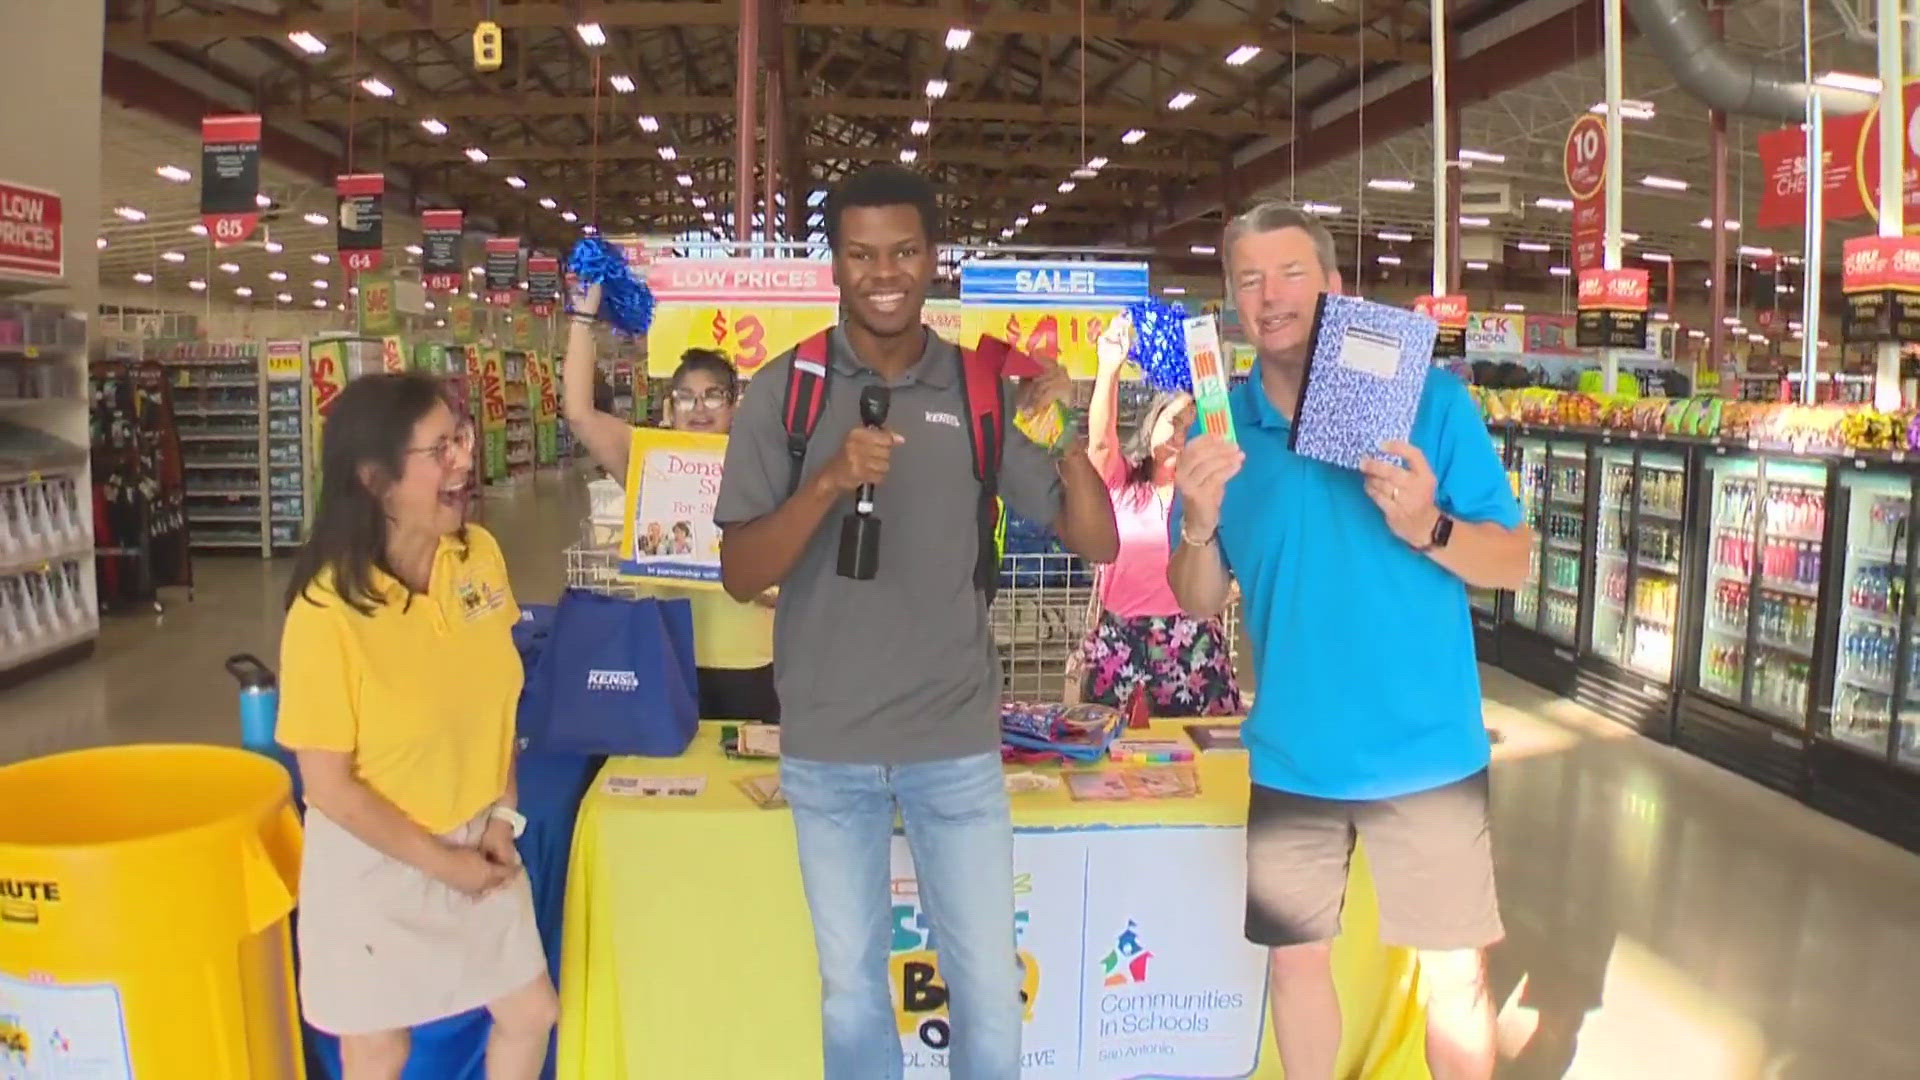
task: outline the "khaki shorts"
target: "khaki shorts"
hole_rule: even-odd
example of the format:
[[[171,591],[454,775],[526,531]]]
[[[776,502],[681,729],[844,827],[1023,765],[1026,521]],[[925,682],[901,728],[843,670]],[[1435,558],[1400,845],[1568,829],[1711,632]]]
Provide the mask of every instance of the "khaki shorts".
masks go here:
[[[1331,940],[1338,933],[1355,841],[1364,842],[1379,902],[1381,937],[1387,944],[1434,951],[1485,948],[1503,938],[1489,839],[1488,773],[1484,771],[1440,788],[1380,801],[1339,801],[1296,795],[1254,785],[1249,806],[1246,938],[1255,944],[1276,948]]]

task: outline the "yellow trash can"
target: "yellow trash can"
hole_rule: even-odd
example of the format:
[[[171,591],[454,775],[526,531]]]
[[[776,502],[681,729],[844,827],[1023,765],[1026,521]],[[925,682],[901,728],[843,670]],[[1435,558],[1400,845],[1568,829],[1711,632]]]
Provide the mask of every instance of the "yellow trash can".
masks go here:
[[[302,1080],[304,1072],[289,931],[302,837],[284,767],[253,752],[209,746],[142,745],[77,751],[0,768],[0,1076],[84,1076],[94,1080]]]

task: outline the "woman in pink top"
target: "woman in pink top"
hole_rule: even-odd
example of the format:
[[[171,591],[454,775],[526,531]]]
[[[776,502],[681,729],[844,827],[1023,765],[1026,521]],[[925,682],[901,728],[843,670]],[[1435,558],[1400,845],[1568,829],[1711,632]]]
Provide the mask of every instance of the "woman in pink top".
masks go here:
[[[1234,715],[1242,711],[1241,699],[1221,621],[1186,617],[1168,586],[1169,525],[1175,463],[1194,420],[1194,404],[1187,394],[1160,394],[1154,399],[1124,450],[1117,432],[1118,379],[1131,347],[1131,333],[1123,319],[1098,344],[1099,367],[1089,412],[1089,456],[1106,481],[1113,500],[1121,543],[1117,560],[1101,570],[1098,586],[1101,612],[1082,647],[1082,700],[1126,708],[1136,694],[1144,693],[1150,713],[1157,717]]]

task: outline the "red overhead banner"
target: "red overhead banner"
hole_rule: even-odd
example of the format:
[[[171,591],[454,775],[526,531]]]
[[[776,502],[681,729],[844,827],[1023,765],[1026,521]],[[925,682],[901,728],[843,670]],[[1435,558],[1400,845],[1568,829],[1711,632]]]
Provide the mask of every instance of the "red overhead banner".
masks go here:
[[[1468,297],[1464,295],[1446,295],[1442,296],[1421,296],[1415,299],[1414,311],[1432,319],[1443,328],[1466,331],[1470,307]]]
[[[1605,220],[1605,183],[1608,149],[1606,126],[1601,117],[1588,113],[1576,119],[1569,131],[1563,153],[1563,172],[1573,204],[1571,230],[1572,266],[1576,272],[1602,267],[1604,260]]]
[[[0,180],[0,276],[57,282],[64,277],[62,198],[56,193]]]
[[[1848,239],[1843,246],[1843,268],[1842,291],[1847,294],[1878,290],[1920,292],[1920,239],[1872,236]]]
[[[1581,272],[1579,277],[1577,308],[1583,310],[1647,311],[1650,303],[1650,275],[1646,269],[1623,269],[1617,270],[1594,269]]]
[[[1825,117],[1822,130],[1823,220],[1838,221],[1861,217],[1878,218],[1879,156],[1878,106],[1863,114]],[[1800,124],[1762,133],[1756,142],[1764,182],[1755,224],[1764,229],[1804,225],[1808,158],[1806,133]],[[1920,172],[1920,156],[1915,147],[1916,108],[1920,106],[1920,82],[1908,82],[1904,91],[1907,139],[1905,191],[1909,231],[1920,231]]]

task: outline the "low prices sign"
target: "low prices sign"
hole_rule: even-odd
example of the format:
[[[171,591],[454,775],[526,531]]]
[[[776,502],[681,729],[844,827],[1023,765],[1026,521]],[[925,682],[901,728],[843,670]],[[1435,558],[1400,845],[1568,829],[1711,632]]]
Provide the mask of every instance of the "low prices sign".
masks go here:
[[[511,237],[489,238],[485,244],[485,261],[484,265],[488,304],[496,306],[511,306],[517,287],[519,268],[519,239]]]
[[[532,315],[545,318],[554,312],[559,298],[560,288],[560,270],[558,257],[550,256],[530,256],[527,263],[529,309]]]
[[[1470,315],[1468,298],[1464,295],[1428,296],[1417,297],[1414,307],[1416,312],[1434,320],[1439,328],[1433,355],[1437,359],[1464,357],[1466,350],[1466,336]]]
[[[719,260],[661,259],[646,267],[648,283],[658,305],[647,336],[648,372],[652,377],[669,378],[683,351],[693,347],[714,348],[730,356],[742,377],[750,377],[772,359],[837,321],[839,296],[827,263],[807,260],[773,259],[737,259]]]
[[[203,223],[217,248],[247,241],[258,225],[259,211],[256,201],[259,191],[260,146],[262,123],[260,115],[205,116],[202,122],[201,214]]]
[[[381,174],[351,174],[338,177],[337,247],[343,267],[353,274],[380,269],[383,263],[384,217],[383,200],[386,178]]]
[[[1846,300],[1842,315],[1842,338],[1848,342],[1920,342],[1920,237],[1862,237],[1847,240],[1844,244],[1842,290]]]
[[[1646,347],[1647,310],[1650,302],[1650,275],[1646,269],[1589,269],[1579,273],[1578,285],[1576,344],[1582,348],[1619,348],[1640,350]]]
[[[57,282],[64,277],[62,198],[56,193],[0,180],[0,273],[8,277]]]
[[[1572,265],[1576,272],[1602,267],[1604,258],[1605,220],[1604,192],[1608,150],[1606,126],[1600,117],[1587,112],[1576,119],[1569,132],[1564,149],[1563,170],[1573,204],[1571,233]]]
[[[448,293],[459,290],[464,271],[461,255],[464,215],[462,210],[424,210],[421,215],[422,233],[422,284],[430,291]]]

